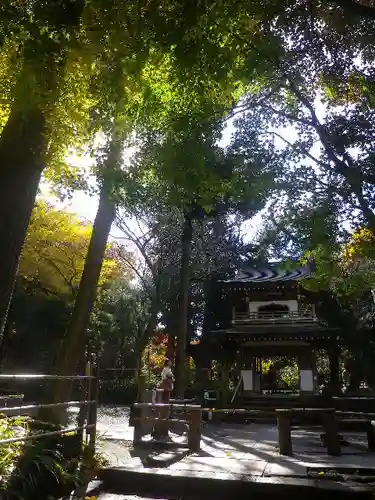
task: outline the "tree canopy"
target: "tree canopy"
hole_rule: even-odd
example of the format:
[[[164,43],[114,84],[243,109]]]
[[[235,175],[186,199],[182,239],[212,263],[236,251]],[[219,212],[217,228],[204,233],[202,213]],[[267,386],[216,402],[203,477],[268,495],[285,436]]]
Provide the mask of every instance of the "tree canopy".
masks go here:
[[[0,300],[0,315],[5,319],[16,268],[41,173],[59,188],[87,187],[77,165],[66,165],[65,156],[69,149],[94,151],[94,172],[100,192],[100,207],[89,247],[85,246],[89,232],[87,226],[48,209],[60,232],[53,232],[53,223],[40,223],[38,213],[47,210],[40,203],[34,212],[20,267],[22,275],[57,293],[75,290],[84,268],[74,314],[74,340],[85,331],[94,302],[102,255],[106,255],[99,285],[130,271],[112,264],[118,255],[133,270],[142,286],[123,293],[128,296],[142,288],[142,321],[138,324],[145,343],[161,317],[179,318],[172,331],[181,331],[182,344],[186,344],[186,331],[202,326],[204,280],[231,272],[246,252],[238,228],[241,222],[263,210],[264,226],[253,248],[265,258],[314,256],[320,267],[316,285],[331,295],[354,298],[355,293],[372,286],[372,261],[367,256],[353,262],[358,242],[374,232],[374,41],[373,7],[346,1],[286,2],[201,2],[193,6],[187,1],[132,4],[59,0],[53,3],[5,4],[0,24],[1,126],[0,151],[4,192],[1,231],[11,235],[1,250],[6,254]],[[126,231],[126,216],[136,217],[146,227],[143,237],[130,236],[143,256],[144,266],[140,269],[126,249],[112,245],[105,251],[111,223],[118,214]],[[218,145],[228,120],[235,124],[235,133],[225,148]],[[123,150],[131,143],[137,151],[131,160],[123,163]],[[55,238],[76,241],[67,245],[53,244]],[[23,186],[28,186],[23,197],[17,197]],[[23,200],[17,213],[14,200]],[[98,148],[98,134],[105,144]],[[22,140],[25,148],[16,148]]]
[[[33,283],[48,293],[57,295],[64,294],[74,296],[80,281],[93,225],[79,219],[76,215],[60,210],[55,209],[44,202],[39,201],[33,211],[20,262],[20,276],[31,285]],[[111,256],[112,250],[109,244],[107,250],[107,257],[104,261],[99,286],[114,280],[118,276],[130,272]]]

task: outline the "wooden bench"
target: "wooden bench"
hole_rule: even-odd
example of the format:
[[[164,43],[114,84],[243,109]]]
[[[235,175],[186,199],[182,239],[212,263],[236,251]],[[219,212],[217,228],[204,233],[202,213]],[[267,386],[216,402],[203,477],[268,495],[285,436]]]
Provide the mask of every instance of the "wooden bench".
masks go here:
[[[139,445],[142,441],[143,436],[147,433],[145,429],[148,423],[155,424],[156,428],[160,423],[164,426],[170,427],[177,424],[186,426],[187,430],[188,443],[188,448],[193,452],[197,452],[200,450],[202,417],[201,419],[201,407],[196,405],[153,403],[134,403],[135,410],[140,410],[140,415],[133,417],[134,425],[133,446]],[[185,418],[179,419],[174,419],[169,416],[171,411],[184,414]]]
[[[327,448],[327,453],[332,456],[341,456],[341,439],[339,433],[339,427],[348,422],[355,423],[358,430],[365,431],[367,435],[368,447],[369,451],[375,451],[375,421],[371,421],[368,417],[373,414],[360,414],[362,418],[343,418],[343,412],[338,413],[332,408],[299,408],[295,409],[276,409],[278,433],[279,454],[291,456],[293,452],[291,434],[293,414],[313,414],[320,417],[325,432],[324,437],[324,443]],[[356,414],[353,412],[350,414],[354,417]]]
[[[367,437],[367,442],[369,451],[375,451],[375,414],[371,413],[357,412],[336,412],[338,419],[339,424],[339,428],[347,430],[349,429],[361,432],[365,432]]]
[[[340,437],[338,433],[338,423],[335,414],[335,408],[295,408],[293,409],[276,409],[278,433],[279,452],[283,455],[291,456],[293,452],[291,435],[292,423],[292,418],[293,414],[301,415],[313,415],[319,418],[322,422],[326,437],[325,444],[327,448],[327,453],[332,456],[341,456],[341,448]]]

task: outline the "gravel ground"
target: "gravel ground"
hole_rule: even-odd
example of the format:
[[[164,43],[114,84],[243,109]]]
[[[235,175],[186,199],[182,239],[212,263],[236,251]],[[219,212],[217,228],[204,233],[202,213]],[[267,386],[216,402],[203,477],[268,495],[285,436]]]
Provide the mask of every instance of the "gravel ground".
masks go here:
[[[129,414],[130,410],[128,406],[102,406],[98,408],[98,424],[103,425],[109,426],[116,425],[120,425],[128,427],[129,421]]]
[[[98,426],[111,428],[111,426],[118,425],[125,427],[129,427],[129,416],[130,410],[129,406],[120,406],[104,405],[98,407],[97,420]],[[70,423],[74,423],[74,419],[77,415],[79,411],[79,407],[72,407],[69,410],[70,417],[69,419]]]

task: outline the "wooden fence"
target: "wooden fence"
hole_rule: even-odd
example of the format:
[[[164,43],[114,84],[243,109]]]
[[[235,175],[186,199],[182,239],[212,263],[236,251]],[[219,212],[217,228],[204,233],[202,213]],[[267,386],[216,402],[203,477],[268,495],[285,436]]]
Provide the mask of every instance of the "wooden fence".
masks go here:
[[[91,464],[95,452],[96,438],[97,411],[98,391],[98,375],[97,370],[88,364],[86,371],[86,375],[66,376],[37,374],[0,374],[0,381],[51,381],[56,380],[77,381],[81,383],[83,391],[82,398],[77,401],[66,401],[57,403],[35,404],[22,404],[22,396],[3,396],[0,411],[0,418],[4,418],[18,416],[28,416],[32,418],[41,409],[80,407],[76,424],[52,431],[44,432],[33,432],[20,436],[0,440],[0,446],[6,446],[12,443],[34,441],[45,437],[62,436],[71,433],[78,433],[80,444],[80,450],[83,450],[81,465],[83,469]],[[83,498],[86,485],[83,485],[74,492],[74,497]]]

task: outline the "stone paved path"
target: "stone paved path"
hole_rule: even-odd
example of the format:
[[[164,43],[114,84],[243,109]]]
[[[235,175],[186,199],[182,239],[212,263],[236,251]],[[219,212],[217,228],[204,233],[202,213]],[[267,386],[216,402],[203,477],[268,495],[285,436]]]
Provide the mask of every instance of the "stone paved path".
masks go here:
[[[182,444],[187,441],[184,433],[172,434],[174,447],[167,450],[157,449],[140,449],[135,451],[132,447],[133,429],[128,426],[128,408],[112,409],[108,407],[100,409],[98,423],[99,446],[112,467],[119,467],[138,472],[151,472],[166,467],[171,474],[194,475],[252,476],[265,477],[307,477],[310,469],[325,471],[329,469],[375,469],[375,453],[368,453],[365,434],[351,433],[342,433],[350,445],[342,448],[342,457],[331,457],[326,454],[326,450],[321,444],[320,435],[323,431],[319,428],[311,429],[297,429],[292,431],[293,457],[280,456],[276,447],[277,435],[276,426],[259,424],[237,425],[222,424],[218,426],[208,425],[203,428],[201,453],[189,454]]]

